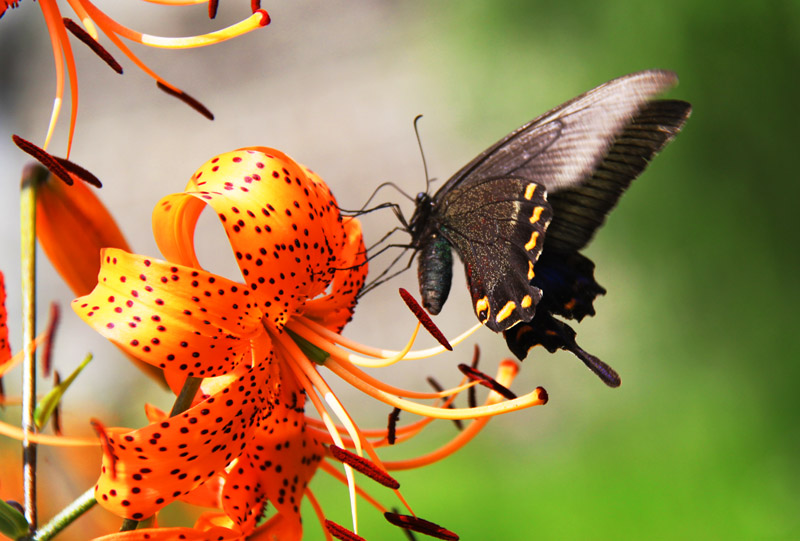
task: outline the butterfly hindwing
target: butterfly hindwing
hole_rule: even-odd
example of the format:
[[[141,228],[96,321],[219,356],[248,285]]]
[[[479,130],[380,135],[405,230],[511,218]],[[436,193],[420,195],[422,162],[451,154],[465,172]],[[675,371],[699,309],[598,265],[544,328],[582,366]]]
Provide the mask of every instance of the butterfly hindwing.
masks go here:
[[[455,249],[464,264],[474,309],[479,320],[497,333],[518,322],[531,320],[542,292],[531,283],[533,268],[542,250],[546,231],[553,214],[544,187],[517,177],[484,179],[454,188],[436,206],[438,230]]]

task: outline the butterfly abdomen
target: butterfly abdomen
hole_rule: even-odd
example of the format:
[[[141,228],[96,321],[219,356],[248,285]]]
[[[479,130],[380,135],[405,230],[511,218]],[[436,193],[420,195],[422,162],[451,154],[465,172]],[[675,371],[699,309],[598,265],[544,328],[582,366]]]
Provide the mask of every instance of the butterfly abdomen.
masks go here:
[[[449,294],[452,281],[452,267],[453,263],[452,248],[448,241],[439,234],[432,234],[420,249],[418,267],[418,278],[422,303],[425,309],[432,315],[437,315],[441,310]]]

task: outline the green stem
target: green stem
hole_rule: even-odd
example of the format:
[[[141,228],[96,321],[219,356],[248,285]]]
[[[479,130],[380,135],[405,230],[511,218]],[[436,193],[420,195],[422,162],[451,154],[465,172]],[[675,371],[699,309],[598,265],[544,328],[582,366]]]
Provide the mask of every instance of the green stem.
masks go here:
[[[139,521],[132,519],[125,518],[123,521],[119,531],[121,532],[128,531],[136,530],[139,524]]]
[[[176,398],[170,413],[170,417],[176,416],[190,408],[196,394],[200,387],[202,382],[202,378],[192,377],[187,377],[179,394]]]
[[[22,420],[23,438],[23,485],[25,517],[32,529],[36,529],[37,519],[36,496],[36,445],[28,439],[28,435],[35,431],[34,416],[36,401],[36,366],[34,353],[35,349],[34,342],[36,334],[36,285],[35,281],[36,271],[36,193],[38,184],[45,181],[48,171],[39,164],[30,164],[25,167],[22,175],[21,196],[21,252],[23,343]]]
[[[85,513],[97,503],[94,494],[94,488],[90,488],[40,529],[35,534],[31,539],[34,541],[48,541],[68,526],[75,520]]]

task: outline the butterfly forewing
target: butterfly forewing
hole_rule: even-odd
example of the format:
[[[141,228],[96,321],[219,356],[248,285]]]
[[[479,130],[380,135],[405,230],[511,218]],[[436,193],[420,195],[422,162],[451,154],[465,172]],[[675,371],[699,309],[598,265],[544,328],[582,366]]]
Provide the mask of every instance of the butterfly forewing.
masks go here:
[[[526,180],[512,177],[484,179],[463,188],[457,186],[439,201],[436,211],[440,232],[454,247],[464,263],[475,312],[479,320],[497,333],[521,321],[531,320],[542,292],[531,283],[533,268],[542,250],[546,229],[553,215],[544,188]]]
[[[557,107],[514,131],[482,153],[452,177],[436,194],[435,200],[456,185],[469,183],[474,179],[505,176],[518,176],[540,184],[550,192],[571,187],[585,180],[604,156],[615,138],[648,101],[676,84],[678,79],[673,72],[661,70],[648,70],[620,77],[595,88]]]
[[[586,246],[630,184],[647,166],[649,162],[680,130],[691,112],[691,104],[676,100],[659,100],[647,103],[616,139],[591,176],[582,183],[568,190],[552,190],[548,197],[553,209],[554,217],[548,230],[547,250],[579,250]]]

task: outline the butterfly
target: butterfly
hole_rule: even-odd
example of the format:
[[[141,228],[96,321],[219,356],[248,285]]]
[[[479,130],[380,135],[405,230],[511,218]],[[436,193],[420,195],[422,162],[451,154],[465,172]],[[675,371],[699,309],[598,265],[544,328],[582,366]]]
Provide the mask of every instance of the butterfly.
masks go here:
[[[453,175],[434,195],[420,192],[415,201],[415,211],[408,225],[412,248],[418,256],[418,278],[423,306],[434,316],[440,312],[450,292],[454,249],[464,264],[474,312],[483,325],[504,335],[509,349],[522,361],[534,345],[541,345],[551,352],[562,349],[572,352],[608,385],[616,388],[622,380],[612,368],[577,345],[574,330],[558,317],[580,321],[594,312],[593,301],[606,291],[594,280],[594,263],[578,252],[586,246],[631,182],[644,170],[651,159],[681,130],[692,109],[685,101],[653,99],[677,83],[677,75],[665,70],[646,70],[611,80],[545,113],[502,138]]]

